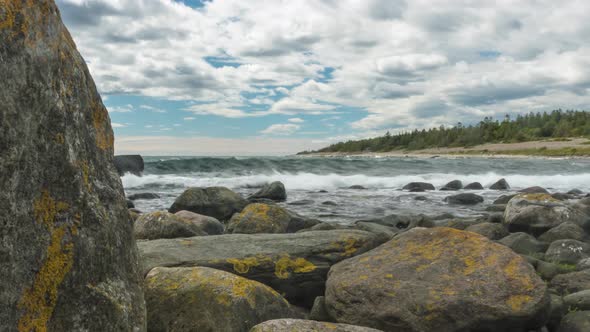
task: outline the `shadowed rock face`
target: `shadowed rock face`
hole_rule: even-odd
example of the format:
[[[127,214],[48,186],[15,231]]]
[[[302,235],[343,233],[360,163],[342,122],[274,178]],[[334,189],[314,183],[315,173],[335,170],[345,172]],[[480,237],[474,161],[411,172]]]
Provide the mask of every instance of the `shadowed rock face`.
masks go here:
[[[145,311],[138,270],[137,253],[121,184],[113,165],[113,135],[108,115],[85,64],[61,19],[53,0],[0,0],[0,189],[0,300],[0,331],[140,331],[145,329]]]

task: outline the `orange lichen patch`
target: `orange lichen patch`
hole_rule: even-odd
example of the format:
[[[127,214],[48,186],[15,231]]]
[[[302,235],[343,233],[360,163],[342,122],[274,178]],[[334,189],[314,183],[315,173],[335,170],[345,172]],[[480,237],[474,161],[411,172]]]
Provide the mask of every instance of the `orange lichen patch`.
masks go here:
[[[82,179],[84,185],[88,191],[90,191],[92,186],[91,187],[90,176],[90,170],[88,162],[84,160],[80,160],[75,162],[75,165],[79,167],[81,171]]]
[[[514,296],[510,296],[506,303],[509,306],[515,311],[521,311],[523,307],[524,306],[532,300],[532,297],[528,295],[512,295]]]
[[[535,287],[533,280],[526,274],[522,273],[521,268],[523,265],[523,258],[519,257],[514,257],[503,269],[505,276],[516,284],[515,286],[519,289],[526,292],[532,291]]]
[[[95,135],[96,145],[102,150],[109,150],[113,148],[114,141],[114,137],[108,125],[109,123],[108,113],[104,107],[97,101],[93,101],[91,109],[92,113],[93,122],[93,126],[95,130]]]
[[[58,133],[56,134],[54,139],[56,143],[60,144],[64,144],[65,143],[65,139],[63,133]]]
[[[263,260],[265,262],[270,260],[269,258],[257,257],[249,257],[242,259],[232,258],[225,260],[229,263],[233,265],[233,270],[241,274],[249,273],[250,268],[255,267],[261,265]]]
[[[535,201],[556,202],[561,202],[550,195],[543,193],[528,193],[526,194],[520,194],[516,197],[522,198],[528,200]]]
[[[291,259],[289,255],[286,254],[276,261],[275,266],[275,274],[278,278],[282,279],[286,279],[290,277],[292,273],[306,273],[314,271],[317,267],[312,263],[303,258],[299,258]]]
[[[39,198],[34,202],[33,211],[37,222],[45,226],[50,234],[50,243],[46,250],[45,261],[37,274],[31,287],[25,290],[18,304],[19,309],[23,311],[18,323],[18,331],[47,331],[47,323],[50,319],[58,299],[58,289],[73,265],[74,245],[67,235],[73,236],[77,235],[77,227],[66,225],[56,226],[56,218],[70,207],[67,203],[54,200],[46,189]]]

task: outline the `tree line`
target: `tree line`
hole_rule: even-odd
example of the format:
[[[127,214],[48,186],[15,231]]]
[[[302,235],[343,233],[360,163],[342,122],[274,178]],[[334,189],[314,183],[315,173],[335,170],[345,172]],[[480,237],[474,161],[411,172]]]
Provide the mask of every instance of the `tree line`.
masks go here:
[[[436,128],[408,131],[393,135],[388,132],[384,136],[359,140],[352,140],[337,143],[313,152],[385,152],[395,150],[415,150],[440,147],[469,147],[486,143],[509,143],[556,138],[554,139],[573,137],[590,137],[590,112],[569,110],[564,111],[560,109],[549,113],[545,112],[531,113],[512,118],[507,114],[502,121],[487,117],[477,124],[465,126],[460,122],[452,127],[441,126]]]

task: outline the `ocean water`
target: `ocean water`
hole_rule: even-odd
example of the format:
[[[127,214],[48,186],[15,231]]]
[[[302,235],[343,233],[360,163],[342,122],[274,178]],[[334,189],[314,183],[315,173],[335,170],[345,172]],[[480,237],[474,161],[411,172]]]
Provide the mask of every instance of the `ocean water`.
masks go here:
[[[358,157],[291,157],[145,157],[145,174],[140,177],[128,174],[121,177],[126,194],[149,192],[160,194],[160,199],[135,201],[136,207],[144,212],[168,209],[178,195],[190,187],[226,186],[246,197],[268,182],[281,181],[285,184],[288,200],[281,204],[298,213],[329,222],[348,223],[361,219],[373,218],[393,214],[418,213],[433,215],[449,212],[461,217],[485,215],[485,207],[502,194],[507,193],[490,190],[470,191],[484,196],[485,203],[469,207],[460,207],[446,204],[443,199],[455,192],[435,191],[411,193],[400,190],[406,183],[418,181],[431,183],[438,189],[451,180],[459,179],[465,184],[478,181],[486,188],[499,179],[504,177],[512,187],[510,192],[536,185],[544,187],[552,192],[564,192],[577,188],[590,193],[590,160],[580,159],[536,159],[438,158],[386,157],[380,158]],[[354,185],[362,185],[366,190],[348,189]],[[427,196],[425,201],[414,200],[416,196]]]

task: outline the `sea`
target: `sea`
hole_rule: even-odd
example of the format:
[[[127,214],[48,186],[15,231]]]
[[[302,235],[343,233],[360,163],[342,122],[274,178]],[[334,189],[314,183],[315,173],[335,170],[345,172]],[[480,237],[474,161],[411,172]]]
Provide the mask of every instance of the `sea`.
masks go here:
[[[147,192],[159,194],[160,199],[135,200],[136,208],[144,212],[168,209],[176,198],[189,187],[225,186],[246,197],[255,192],[266,183],[279,180],[286,186],[288,200],[280,204],[297,213],[327,222],[349,224],[355,221],[381,217],[391,214],[423,214],[433,216],[450,213],[458,217],[478,217],[487,214],[485,208],[501,195],[512,193],[529,186],[541,186],[552,192],[566,192],[575,188],[590,193],[590,160],[586,159],[472,158],[384,157],[361,157],[355,156],[327,157],[291,156],[280,157],[144,157],[145,167],[143,177],[127,174],[122,177],[122,182],[127,195]],[[480,182],[486,190],[469,191],[484,196],[485,202],[474,206],[456,206],[447,204],[443,199],[455,192],[437,191],[410,193],[401,189],[406,183],[419,181],[432,183],[437,189],[452,180],[461,180],[465,185],[471,182]],[[506,178],[512,189],[504,192],[487,189],[492,184],[500,178]],[[361,186],[367,189],[350,189],[351,186]]]

